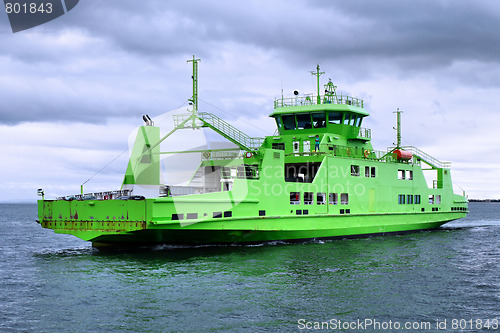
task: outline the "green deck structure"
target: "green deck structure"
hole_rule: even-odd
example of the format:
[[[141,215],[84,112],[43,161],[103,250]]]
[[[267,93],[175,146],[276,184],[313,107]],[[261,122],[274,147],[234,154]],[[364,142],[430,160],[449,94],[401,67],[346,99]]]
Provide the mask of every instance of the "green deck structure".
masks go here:
[[[465,217],[468,209],[467,197],[453,193],[450,163],[437,160],[415,147],[401,145],[400,121],[401,111],[397,110],[398,122],[398,141],[396,146],[379,151],[373,149],[370,129],[361,127],[364,119],[370,115],[365,111],[363,100],[337,93],[335,85],[330,81],[325,85],[325,95],[320,95],[320,68],[311,73],[317,77],[318,91],[316,96],[299,96],[276,99],[271,117],[277,122],[277,134],[263,138],[251,138],[214,114],[198,112],[198,59],[193,58],[193,84],[192,111],[174,117],[174,128],[161,138],[159,128],[149,121],[139,129],[120,190],[62,197],[55,200],[38,200],[38,220],[42,227],[52,229],[57,233],[70,234],[92,242],[94,246],[155,243],[184,244],[247,243],[268,241],[342,237],[407,232],[436,228],[449,221]],[[161,143],[178,130],[195,130],[209,128],[234,144],[236,148],[220,149],[200,149],[201,161],[189,184],[175,186],[161,183],[161,155],[170,153],[160,150]],[[423,170],[432,171],[434,178],[431,186],[427,185]],[[142,187],[155,194],[142,196],[138,191]]]

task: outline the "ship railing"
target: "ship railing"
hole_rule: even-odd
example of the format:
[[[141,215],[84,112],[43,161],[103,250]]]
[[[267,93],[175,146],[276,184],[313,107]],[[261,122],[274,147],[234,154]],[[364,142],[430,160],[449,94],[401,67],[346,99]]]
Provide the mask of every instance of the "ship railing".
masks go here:
[[[106,191],[72,195],[60,197],[57,198],[57,200],[64,200],[68,201],[73,200],[105,200],[118,199],[127,198],[132,195],[132,189],[126,189],[124,190]]]
[[[199,112],[196,119],[193,120],[194,123],[188,122],[183,125],[183,127],[189,127],[193,128],[200,127],[209,127],[230,141],[247,151],[254,151],[259,149],[265,139],[258,137],[251,137],[236,128],[224,120],[211,113]],[[179,115],[174,115],[174,125],[177,127],[190,117],[192,117],[192,114],[181,114]]]
[[[274,109],[283,107],[302,106],[307,105],[330,104],[343,104],[356,106],[362,108],[364,107],[364,102],[362,99],[341,94],[339,95],[330,94],[326,95],[321,95],[318,102],[318,96],[310,95],[312,96],[300,96],[289,98],[284,98],[284,97],[275,99],[274,104]]]
[[[375,160],[385,162],[395,162],[396,160],[395,154],[387,154],[386,152],[377,150],[368,150],[364,147],[355,147],[339,145],[329,144],[323,144],[322,146],[326,148],[327,154],[340,157]],[[315,154],[314,152],[310,154]]]
[[[353,127],[351,130],[351,134],[350,138],[367,139],[371,139],[371,129],[367,128],[357,127]]]

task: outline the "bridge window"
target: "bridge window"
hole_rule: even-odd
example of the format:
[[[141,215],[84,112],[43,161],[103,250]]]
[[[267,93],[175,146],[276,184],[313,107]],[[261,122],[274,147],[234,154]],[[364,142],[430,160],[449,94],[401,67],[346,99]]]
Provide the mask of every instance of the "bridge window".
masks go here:
[[[308,113],[304,114],[298,114],[296,115],[297,121],[297,128],[300,129],[308,129],[312,128],[311,117],[312,116]]]
[[[313,126],[315,128],[322,128],[326,127],[326,115],[323,113],[314,113],[312,114]]]
[[[350,117],[350,115],[349,114],[345,114],[344,123],[344,125],[349,125]]]
[[[281,129],[282,125],[281,121],[281,117],[280,116],[276,116],[275,118],[277,125],[278,129]]]
[[[357,119],[357,123],[355,125],[356,127],[360,127],[361,125],[362,117],[360,117]]]
[[[355,115],[351,115],[351,119],[349,125],[354,126],[357,121],[357,116]]]
[[[341,124],[342,118],[342,113],[336,112],[329,112],[328,119],[329,124]]]
[[[287,115],[282,117],[283,123],[284,128],[287,130],[294,130],[296,129],[295,116],[293,115]]]

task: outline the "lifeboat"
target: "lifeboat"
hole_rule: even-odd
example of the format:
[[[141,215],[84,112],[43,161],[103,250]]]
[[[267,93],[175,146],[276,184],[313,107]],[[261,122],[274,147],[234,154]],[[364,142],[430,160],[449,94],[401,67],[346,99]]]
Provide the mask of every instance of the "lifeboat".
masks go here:
[[[393,151],[396,154],[397,158],[397,160],[409,160],[412,158],[412,154],[411,152],[398,149],[397,149]]]

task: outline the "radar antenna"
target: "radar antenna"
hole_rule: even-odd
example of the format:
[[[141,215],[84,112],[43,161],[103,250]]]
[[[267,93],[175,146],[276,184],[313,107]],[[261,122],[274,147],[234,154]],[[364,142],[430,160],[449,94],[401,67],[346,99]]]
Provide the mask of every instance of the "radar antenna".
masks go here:
[[[194,55],[192,60],[188,60],[187,62],[193,62],[193,73],[192,77],[193,81],[193,93],[192,98],[188,100],[193,103],[193,114],[197,114],[198,108],[198,62],[202,60],[200,59],[196,59]]]
[[[317,77],[317,103],[318,105],[321,104],[320,89],[320,76],[326,72],[320,72],[320,67],[318,63],[316,70],[317,68],[316,72],[312,71],[310,73],[315,76]]]
[[[397,133],[397,145],[396,149],[400,149],[401,147],[401,113],[403,113],[403,111],[398,109],[397,107],[397,110],[398,111],[392,112],[397,114],[397,129],[396,127]]]

